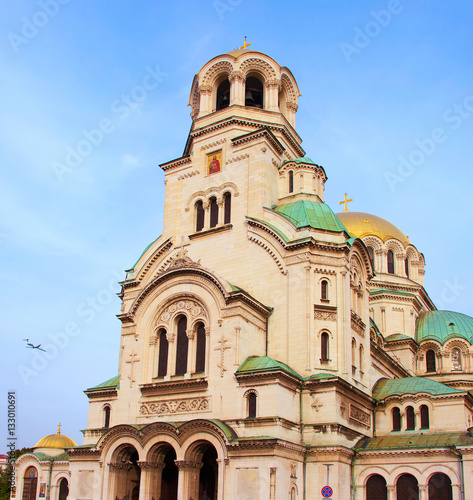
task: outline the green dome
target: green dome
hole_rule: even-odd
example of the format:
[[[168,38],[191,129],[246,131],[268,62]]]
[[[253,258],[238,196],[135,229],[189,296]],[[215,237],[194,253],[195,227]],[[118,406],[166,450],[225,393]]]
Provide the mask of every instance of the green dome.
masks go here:
[[[464,314],[450,311],[428,311],[420,315],[417,321],[416,330],[416,341],[421,342],[427,340],[436,340],[443,345],[448,339],[461,337],[473,344],[473,318]]]
[[[284,216],[298,228],[307,227],[337,232],[348,232],[344,226],[329,206],[324,203],[306,200],[300,200],[275,207],[274,211]]]

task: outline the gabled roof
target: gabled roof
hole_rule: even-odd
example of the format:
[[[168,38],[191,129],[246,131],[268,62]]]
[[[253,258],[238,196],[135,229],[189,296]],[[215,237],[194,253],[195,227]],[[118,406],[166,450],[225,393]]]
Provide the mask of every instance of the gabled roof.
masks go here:
[[[313,201],[305,200],[299,200],[294,202],[277,206],[272,210],[282,215],[295,225],[297,228],[310,227],[317,229],[339,232],[348,232],[345,227],[327,204]]]
[[[435,396],[444,395],[460,394],[464,392],[450,387],[446,385],[428,378],[420,377],[405,377],[407,378],[385,379],[378,381],[373,390],[373,398],[379,401],[387,398],[391,396],[400,395],[425,393],[430,394]]]
[[[97,391],[109,389],[119,389],[120,375],[118,375],[96,386],[87,389],[86,392],[93,391]]]
[[[302,377],[285,363],[275,360],[267,356],[251,356],[245,360],[241,366],[237,369],[236,375],[250,373],[254,373],[258,372],[263,373],[279,371],[282,371],[302,381]]]

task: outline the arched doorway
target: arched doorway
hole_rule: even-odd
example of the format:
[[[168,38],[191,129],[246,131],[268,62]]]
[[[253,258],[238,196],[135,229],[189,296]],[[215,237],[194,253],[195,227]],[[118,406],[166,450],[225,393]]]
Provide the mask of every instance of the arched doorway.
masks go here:
[[[419,494],[418,481],[413,475],[409,474],[402,474],[398,479],[396,486],[397,500],[419,500]]]
[[[36,468],[31,466],[26,469],[24,476],[23,483],[23,491],[22,500],[34,500],[37,498],[36,495],[37,488],[38,474]]]
[[[161,493],[160,500],[177,500],[178,484],[178,469],[175,463],[176,455],[174,449],[170,448],[167,452],[164,457],[164,467],[162,471],[161,489]]]
[[[217,500],[218,494],[218,455],[214,446],[209,441],[201,440],[193,443],[190,447],[186,456],[186,461],[197,465],[194,471],[189,470],[189,488],[187,493],[188,497],[198,500]]]
[[[428,485],[428,500],[452,500],[453,496],[452,491],[452,486],[450,478],[446,474],[440,473],[435,473],[430,479]]]
[[[178,482],[178,469],[175,462],[176,458],[176,453],[174,449],[169,443],[163,442],[157,442],[151,449],[148,455],[148,465],[147,470],[148,478],[146,482],[149,486],[146,494],[146,498],[158,500],[177,500]]]
[[[113,460],[110,464],[111,472],[111,481],[113,494],[113,498],[119,500],[138,500],[140,487],[141,471],[138,465],[139,456],[135,447],[129,444],[124,444],[115,451]]]
[[[378,474],[373,474],[368,480],[366,484],[366,500],[387,500],[387,487],[386,480],[382,476]]]
[[[59,483],[59,493],[58,500],[66,500],[68,496],[69,493],[68,482],[66,478],[62,478]]]

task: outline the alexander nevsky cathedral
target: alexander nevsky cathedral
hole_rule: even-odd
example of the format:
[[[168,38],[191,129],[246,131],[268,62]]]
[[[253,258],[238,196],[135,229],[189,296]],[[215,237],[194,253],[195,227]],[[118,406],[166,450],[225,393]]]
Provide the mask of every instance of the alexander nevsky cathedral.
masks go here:
[[[294,124],[300,93],[293,73],[265,54],[245,47],[211,59],[195,76],[190,93],[192,125],[181,157],[159,165],[165,173],[164,232],[143,251],[121,284],[121,337],[118,375],[86,391],[90,410],[82,446],[58,432],[39,440],[32,452],[20,456],[16,463],[17,483],[15,499],[132,500],[405,500],[473,500],[473,318],[460,313],[437,310],[424,287],[424,256],[399,228],[374,214],[351,212],[335,213],[323,202],[327,171],[307,157]]]

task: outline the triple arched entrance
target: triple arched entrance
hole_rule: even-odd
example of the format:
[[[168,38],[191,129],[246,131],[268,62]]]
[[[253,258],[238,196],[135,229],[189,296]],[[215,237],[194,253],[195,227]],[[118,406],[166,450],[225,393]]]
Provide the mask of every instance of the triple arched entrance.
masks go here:
[[[106,454],[111,459],[108,463],[108,498],[112,500],[137,500],[141,498],[146,498],[158,500],[175,500],[182,498],[217,500],[219,491],[223,487],[219,480],[219,463],[221,462],[217,448],[222,452],[222,448],[213,436],[205,436],[200,435],[194,440],[187,440],[182,444],[164,436],[147,443],[141,443],[134,439],[119,438]]]
[[[436,473],[429,478],[427,490],[428,492],[427,500],[452,500],[453,496],[452,489],[452,483],[449,477],[443,473]],[[395,486],[395,500],[419,500],[419,485],[416,477],[410,474],[403,474],[397,478]],[[366,482],[365,490],[366,494],[366,500],[388,500],[388,488],[387,483],[384,477],[378,474],[372,474]]]

